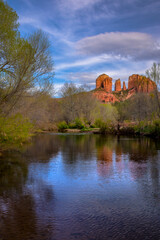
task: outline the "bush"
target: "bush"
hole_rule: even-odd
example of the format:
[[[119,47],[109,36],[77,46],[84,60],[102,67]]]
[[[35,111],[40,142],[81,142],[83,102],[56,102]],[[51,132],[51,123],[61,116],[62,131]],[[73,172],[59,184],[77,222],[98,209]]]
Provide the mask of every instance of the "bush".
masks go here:
[[[135,133],[141,134],[154,136],[156,137],[160,137],[160,119],[155,119],[157,120],[152,121],[154,122],[142,121],[134,127]]]
[[[82,121],[78,118],[76,118],[74,122],[75,122],[75,126],[76,128],[81,129],[85,128],[85,127]]]
[[[82,121],[78,118],[77,117],[74,121],[74,122],[69,123],[69,125],[68,125],[70,129],[81,129],[85,128],[85,126]]]
[[[96,119],[95,124],[94,122],[95,127],[100,128],[101,128],[101,126],[105,123],[100,119]]]
[[[22,117],[22,115],[18,114],[17,115],[7,118],[1,116],[0,119],[0,139],[1,145],[12,144],[20,144],[20,145],[25,142],[32,136],[33,126],[29,121],[28,119]]]
[[[62,132],[69,128],[69,127],[65,121],[61,121],[63,122],[58,123],[57,127],[58,125],[58,131]]]

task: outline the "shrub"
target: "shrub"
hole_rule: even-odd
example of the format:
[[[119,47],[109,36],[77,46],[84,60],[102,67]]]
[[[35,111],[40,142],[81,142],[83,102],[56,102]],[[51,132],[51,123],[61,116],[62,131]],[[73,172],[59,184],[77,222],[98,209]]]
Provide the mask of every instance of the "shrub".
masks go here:
[[[149,135],[157,137],[160,137],[160,119],[155,119],[157,120],[152,121],[154,122],[142,121],[134,127],[135,133]]]
[[[63,120],[62,122],[58,123],[57,127],[58,125],[58,131],[62,132],[69,128],[66,122],[64,121]]]
[[[11,144],[15,145],[20,144],[20,145],[28,140],[33,134],[32,135],[33,130],[33,126],[29,121],[28,119],[22,117],[22,115],[18,114],[17,115],[6,118],[1,116],[0,119],[0,139],[1,145]]]
[[[94,124],[97,128],[101,128],[101,126],[105,123],[100,119],[96,119],[95,123]]]
[[[82,119],[76,118],[74,122],[75,122],[75,127],[79,129],[81,129],[85,128],[85,127],[82,121],[80,120]]]

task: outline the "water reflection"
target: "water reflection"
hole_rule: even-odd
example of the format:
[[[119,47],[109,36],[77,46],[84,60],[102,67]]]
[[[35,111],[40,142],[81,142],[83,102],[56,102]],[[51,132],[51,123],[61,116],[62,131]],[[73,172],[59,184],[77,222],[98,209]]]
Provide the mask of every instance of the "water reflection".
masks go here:
[[[16,153],[12,152],[0,159],[0,239],[4,239],[9,240],[14,239],[18,240],[43,239],[47,240],[80,239],[78,240],[90,239],[160,239],[159,227],[160,197],[160,175],[159,177],[160,166],[159,143],[147,138],[133,138],[93,135],[67,135],[43,134],[33,138],[32,144],[27,146],[25,152],[21,153]]]

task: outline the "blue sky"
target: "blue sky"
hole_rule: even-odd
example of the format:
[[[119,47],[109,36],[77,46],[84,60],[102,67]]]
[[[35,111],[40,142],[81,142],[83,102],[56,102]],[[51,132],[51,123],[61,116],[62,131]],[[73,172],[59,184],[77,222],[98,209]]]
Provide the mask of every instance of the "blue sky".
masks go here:
[[[64,82],[73,82],[77,84],[87,84],[94,88],[96,79],[100,74],[105,73],[112,77],[114,81],[119,78],[124,81],[128,82],[128,76],[134,73],[144,74],[146,69],[150,67],[154,61],[160,61],[160,0],[7,0],[8,4],[15,9],[19,16],[20,30],[23,35],[27,35],[37,29],[41,29],[47,33],[51,41],[53,58],[55,66],[55,73],[54,84],[56,89],[60,88]]]

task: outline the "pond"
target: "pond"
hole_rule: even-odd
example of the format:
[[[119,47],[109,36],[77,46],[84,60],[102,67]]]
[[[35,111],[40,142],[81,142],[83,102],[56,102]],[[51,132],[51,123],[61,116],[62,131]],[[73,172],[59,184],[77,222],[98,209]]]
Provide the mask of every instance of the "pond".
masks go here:
[[[138,138],[111,136],[105,136],[90,134],[42,134],[34,137],[31,144],[27,145],[23,152],[10,152],[1,157],[0,164],[0,240],[72,240],[76,239],[81,240],[119,240],[146,239],[159,240],[160,238],[160,142],[147,138]]]

